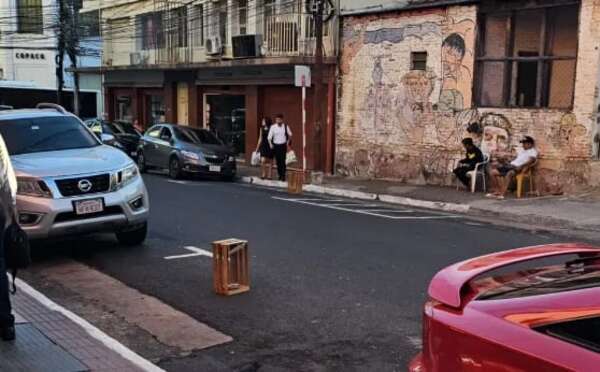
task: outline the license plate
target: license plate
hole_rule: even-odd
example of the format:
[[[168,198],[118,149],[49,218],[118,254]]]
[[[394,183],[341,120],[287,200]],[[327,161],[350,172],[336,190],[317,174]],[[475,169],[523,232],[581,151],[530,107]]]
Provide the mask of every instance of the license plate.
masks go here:
[[[99,198],[100,199],[91,199],[79,201],[74,201],[75,213],[78,215],[83,215],[95,213],[102,212],[104,208],[104,204],[103,199]]]
[[[221,172],[221,166],[218,166],[212,165],[210,166],[209,167],[209,171],[212,172]]]

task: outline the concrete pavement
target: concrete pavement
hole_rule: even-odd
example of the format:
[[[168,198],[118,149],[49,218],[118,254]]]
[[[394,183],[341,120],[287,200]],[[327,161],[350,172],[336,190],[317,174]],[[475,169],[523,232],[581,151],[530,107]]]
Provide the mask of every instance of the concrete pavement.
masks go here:
[[[18,293],[12,298],[16,321],[16,329],[17,337],[15,341],[7,342],[0,341],[0,372],[49,372],[107,372],[111,371],[130,372],[159,372],[164,371],[133,352],[83,319],[61,306],[55,303],[23,281],[17,280]]]

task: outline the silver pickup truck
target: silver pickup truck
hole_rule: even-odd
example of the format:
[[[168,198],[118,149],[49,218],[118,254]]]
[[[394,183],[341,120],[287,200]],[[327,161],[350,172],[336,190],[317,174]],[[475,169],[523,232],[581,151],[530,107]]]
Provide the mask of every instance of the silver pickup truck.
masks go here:
[[[37,109],[0,110],[0,132],[8,148],[17,178],[17,199],[18,221],[31,239],[44,239],[69,235],[102,232],[114,232],[121,243],[127,245],[141,244],[146,239],[149,208],[148,195],[142,178],[135,163],[123,152],[104,144],[76,117],[59,106],[50,104],[39,104]]]

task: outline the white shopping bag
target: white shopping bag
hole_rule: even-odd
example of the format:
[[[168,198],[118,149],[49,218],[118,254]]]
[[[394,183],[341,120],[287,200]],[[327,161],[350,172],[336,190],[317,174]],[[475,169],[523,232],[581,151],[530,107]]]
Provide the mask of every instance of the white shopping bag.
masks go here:
[[[289,150],[286,155],[286,164],[288,165],[297,162],[297,158],[295,153],[293,150]]]
[[[252,166],[256,166],[260,164],[260,162],[261,156],[259,152],[256,151],[252,153],[251,160],[251,164]]]

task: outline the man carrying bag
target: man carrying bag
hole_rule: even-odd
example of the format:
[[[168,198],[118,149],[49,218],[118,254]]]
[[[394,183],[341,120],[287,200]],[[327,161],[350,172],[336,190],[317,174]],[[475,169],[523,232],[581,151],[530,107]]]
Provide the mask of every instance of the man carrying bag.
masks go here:
[[[283,114],[278,114],[276,117],[275,124],[270,127],[268,138],[269,144],[274,151],[279,179],[281,181],[285,181],[286,173],[286,157],[291,141],[292,134],[287,124],[283,123]]]

